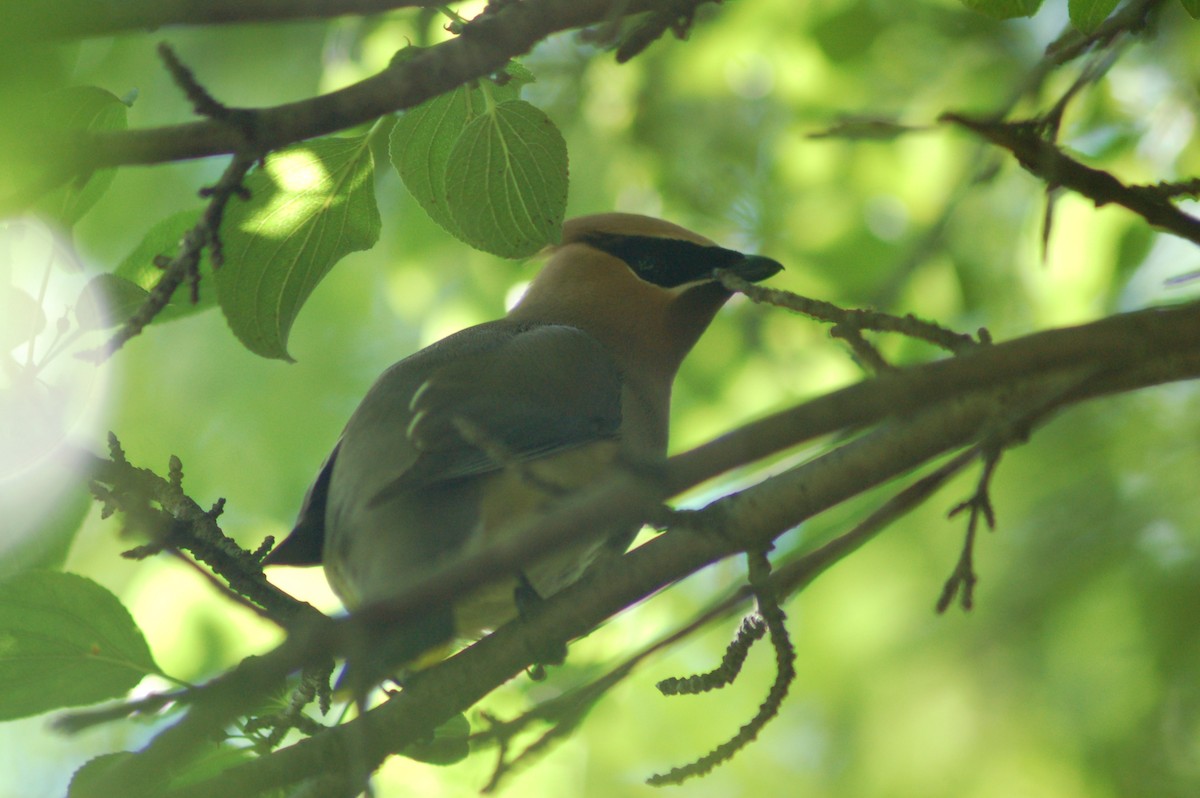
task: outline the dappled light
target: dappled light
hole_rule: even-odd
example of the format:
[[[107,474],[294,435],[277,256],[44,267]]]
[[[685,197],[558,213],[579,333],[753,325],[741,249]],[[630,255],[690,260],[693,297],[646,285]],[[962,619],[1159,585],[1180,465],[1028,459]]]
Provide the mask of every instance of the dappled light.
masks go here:
[[[1,716],[0,795],[65,796],[74,773],[96,755],[145,749],[204,700],[171,692],[225,677],[252,653],[264,670],[247,704],[196,736],[199,755],[146,795],[199,795],[204,778],[235,778],[234,761],[261,762],[364,710],[344,688],[322,714],[318,687],[289,715],[322,645],[351,658],[348,622],[317,568],[253,569],[292,528],[308,490],[368,387],[389,365],[459,331],[504,316],[527,291],[566,219],[614,210],[669,219],[730,249],[778,260],[783,272],[735,290],[680,368],[671,396],[669,461],[624,474],[626,491],[591,519],[634,513],[643,527],[631,556],[522,613],[522,621],[572,633],[565,663],[530,660],[521,622],[372,703],[444,707],[419,691],[458,667],[471,740],[431,709],[440,733],[381,719],[377,733],[415,734],[401,749],[359,747],[379,798],[473,796],[494,780],[507,796],[796,795],[818,798],[1089,798],[1200,795],[1200,490],[1200,364],[1186,313],[1200,296],[1200,10],[1194,0],[970,0],[682,2],[685,12],[626,18],[625,2],[538,0],[353,10],[335,19],[264,19],[100,21],[79,11],[45,44],[22,17],[0,39],[41,64],[38,78],[0,75],[0,99],[33,121],[45,87],[104,90],[44,100],[60,138],[31,148],[36,126],[1,130],[0,231],[0,577],[65,569],[129,609],[125,661],[170,700],[70,737],[34,715],[125,696],[128,673],[71,703],[54,704],[55,681],[5,684],[1,691],[39,696]],[[717,669],[746,612],[774,618],[768,579],[746,588],[758,554],[770,546],[784,628],[762,632],[733,683],[701,694],[663,697],[655,684]],[[644,782],[723,749],[772,693],[778,713],[709,773],[660,789]],[[255,586],[250,596],[180,537],[189,525],[223,532]],[[471,441],[519,479],[541,480],[507,443]],[[338,618],[280,647],[316,611],[275,595],[277,589]],[[162,65],[162,40],[197,84]],[[689,563],[657,589],[668,558]],[[814,403],[784,431],[770,422]],[[0,674],[9,616],[0,601]],[[781,686],[790,646],[796,678]],[[80,667],[105,659],[83,646]],[[157,297],[165,273],[178,288]]]

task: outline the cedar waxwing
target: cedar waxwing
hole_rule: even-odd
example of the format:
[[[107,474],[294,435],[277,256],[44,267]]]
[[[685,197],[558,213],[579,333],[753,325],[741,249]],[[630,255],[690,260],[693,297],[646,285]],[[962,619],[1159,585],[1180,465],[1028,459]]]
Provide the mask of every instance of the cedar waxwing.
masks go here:
[[[292,534],[269,555],[265,564],[323,564],[331,586],[348,607],[388,598],[456,555],[483,545],[491,531],[552,502],[557,494],[598,478],[618,457],[633,462],[662,460],[667,450],[670,391],[678,367],[730,294],[714,277],[715,269],[728,269],[753,282],[765,279],[783,269],[775,260],[731,251],[677,225],[640,215],[609,213],[568,220],[548,262],[507,317],[458,332],[396,363],[381,375],[350,419],[307,496]],[[521,595],[545,598],[573,582],[602,552],[623,553],[638,530],[625,527],[582,548],[564,549],[414,623],[410,644],[390,647],[389,660],[406,661],[452,638],[472,638],[515,617]]]

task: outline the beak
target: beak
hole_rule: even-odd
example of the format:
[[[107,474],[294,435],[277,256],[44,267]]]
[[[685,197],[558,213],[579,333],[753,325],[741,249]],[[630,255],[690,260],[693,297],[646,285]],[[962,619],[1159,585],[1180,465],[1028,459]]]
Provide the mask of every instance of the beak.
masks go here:
[[[759,282],[770,278],[784,269],[783,265],[768,257],[756,255],[743,255],[740,259],[726,267],[729,271],[750,282]]]

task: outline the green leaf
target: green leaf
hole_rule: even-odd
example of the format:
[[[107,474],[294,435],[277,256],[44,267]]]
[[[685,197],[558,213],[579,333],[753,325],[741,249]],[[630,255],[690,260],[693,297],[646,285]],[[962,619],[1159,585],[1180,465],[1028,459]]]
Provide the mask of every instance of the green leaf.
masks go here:
[[[454,153],[462,135],[473,121],[492,112],[488,109],[498,104],[517,100],[521,87],[534,81],[534,75],[519,62],[512,61],[504,71],[508,78],[502,85],[487,81],[484,88],[463,86],[424,103],[400,116],[390,135],[390,159],[408,190],[432,219],[454,236],[474,246],[479,246],[478,242],[463,233],[455,211],[448,203],[446,181]]]
[[[47,116],[47,98],[57,94],[49,88],[62,86],[69,75],[77,74],[79,42],[48,41],[44,36],[12,36],[12,17],[36,6],[9,2],[2,5],[4,24],[0,26],[0,117],[0,211],[0,218],[18,215],[34,207],[45,195],[46,190],[65,180],[63,152],[67,145],[63,138],[61,126],[52,128]]]
[[[408,190],[432,219],[457,238],[462,237],[446,204],[445,178],[454,144],[467,123],[477,117],[484,107],[484,98],[479,90],[460,87],[453,91],[439,96],[403,114],[392,128],[389,140],[390,160]]]
[[[150,292],[162,277],[162,271],[155,263],[155,258],[161,256],[172,258],[177,254],[182,238],[199,220],[202,211],[198,209],[177,212],[153,225],[132,252],[118,265],[113,274],[132,283],[146,292]],[[198,303],[190,302],[190,292],[185,286],[177,289],[171,300],[154,320],[155,322],[175,320],[216,306],[216,288],[211,279],[207,279],[212,273],[208,253],[206,249],[201,258],[199,267],[202,277]],[[127,300],[133,296],[132,289],[123,289],[123,296]]]
[[[123,323],[131,317],[150,295],[148,291],[130,280],[115,274],[99,274],[86,283],[76,301],[74,310],[77,322],[82,330],[106,329]]]
[[[58,708],[90,704],[124,695],[147,674],[160,672],[151,655],[143,635],[117,597],[93,581],[77,575],[45,571],[29,571],[0,583],[0,683],[7,686],[0,694],[0,721],[34,715]]]
[[[505,257],[524,257],[557,240],[565,212],[568,183],[568,159],[565,141],[553,122],[541,111],[525,101],[511,100],[495,106],[466,126],[454,147],[446,177],[447,203],[464,240],[475,247]]]
[[[131,752],[122,751],[96,756],[89,760],[76,770],[72,776],[68,789],[68,798],[94,798],[97,789],[100,789],[111,772],[121,767],[135,755]]]
[[[17,574],[35,569],[62,569],[71,545],[94,500],[83,479],[76,479],[53,503],[46,515],[30,519],[23,512],[6,519],[5,544],[0,562],[0,580],[5,580]],[[7,497],[0,487],[0,507]]]
[[[535,75],[521,63],[515,60],[509,62],[504,71],[507,78],[506,82],[492,84],[491,91],[495,101],[502,102],[511,99],[517,99],[521,88],[536,81]]]
[[[402,755],[411,759],[429,764],[445,766],[452,765],[466,758],[470,752],[468,738],[470,734],[470,725],[465,715],[458,714],[436,729],[432,740],[410,745],[402,751]]]
[[[233,767],[257,758],[256,754],[248,748],[225,744],[205,748],[201,755],[172,777],[170,784],[172,789],[179,789],[208,780]]]
[[[1084,33],[1091,33],[1111,14],[1118,4],[1120,0],[1069,0],[1068,6],[1070,19],[1073,25]]]
[[[47,129],[93,132],[123,130],[127,128],[127,105],[110,92],[92,86],[81,86],[61,89],[46,97]],[[52,219],[66,227],[71,227],[95,204],[109,187],[115,175],[115,168],[100,170],[55,189],[37,203],[35,211]]]
[[[1186,12],[1194,19],[1200,19],[1200,0],[1180,0]]]
[[[244,182],[251,193],[250,200],[231,199],[222,228],[225,262],[216,272],[218,301],[233,331],[247,348],[261,356],[291,360],[286,348],[290,329],[303,304],[335,263],[348,253],[371,248],[379,237],[381,222],[374,194],[372,155],[366,137],[330,138],[304,143],[276,152]]]
[[[157,791],[168,787],[172,790],[184,789],[213,778],[233,767],[256,759],[257,755],[250,749],[224,743],[205,747],[200,754],[168,779],[166,773],[160,772],[145,775],[158,777],[159,783],[154,786]],[[73,773],[68,792],[68,798],[97,798],[98,791],[110,787],[105,782],[119,769],[128,764],[136,754],[126,751],[96,756]],[[260,798],[271,798],[285,794],[282,788],[254,794]]]
[[[1006,19],[1018,17],[1031,17],[1040,9],[1043,0],[961,0],[966,7],[997,19]]]

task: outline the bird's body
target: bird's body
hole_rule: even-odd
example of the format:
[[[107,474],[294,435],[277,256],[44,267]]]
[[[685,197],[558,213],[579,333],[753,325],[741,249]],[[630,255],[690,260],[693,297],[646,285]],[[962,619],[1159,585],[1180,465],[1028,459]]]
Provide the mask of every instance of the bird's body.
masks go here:
[[[466,329],[401,360],[383,373],[356,410],[307,497],[295,530],[268,558],[268,564],[324,564],[331,585],[348,606],[387,599],[447,561],[483,546],[492,532],[551,503],[562,494],[602,477],[617,462],[659,461],[666,453],[671,384],[682,360],[729,294],[713,277],[715,268],[728,268],[752,280],[764,279],[782,268],[774,261],[729,251],[674,224],[630,214],[605,214],[568,221],[548,263],[506,318]],[[604,551],[619,553],[627,547],[637,529],[617,528],[529,564],[520,574],[499,574],[492,584],[425,617],[414,650],[451,637],[471,637],[506,622],[516,614],[515,590],[530,588],[543,599],[571,583]]]

